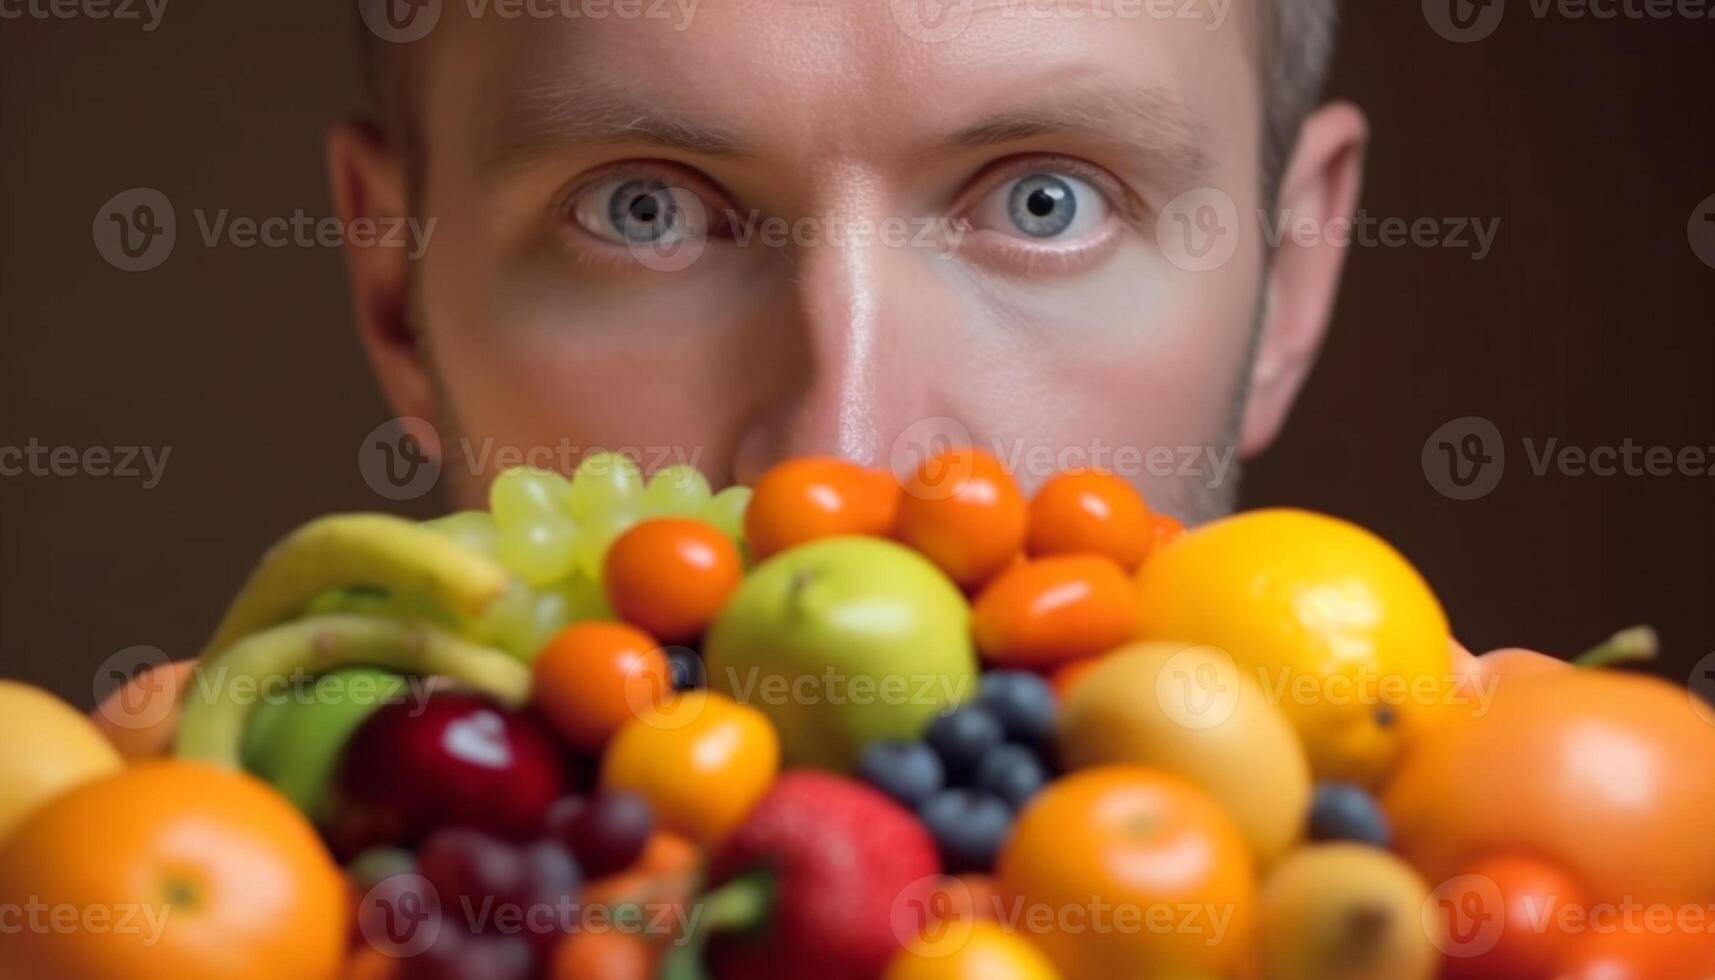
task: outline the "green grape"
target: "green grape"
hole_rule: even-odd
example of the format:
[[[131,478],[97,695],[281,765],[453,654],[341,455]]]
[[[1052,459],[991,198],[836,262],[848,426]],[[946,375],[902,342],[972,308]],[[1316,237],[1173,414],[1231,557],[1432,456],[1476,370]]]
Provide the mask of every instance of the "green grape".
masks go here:
[[[649,516],[696,516],[711,498],[710,486],[706,478],[694,467],[682,463],[660,469],[649,481],[642,498],[642,512]]]
[[[528,614],[517,625],[510,652],[527,662],[533,662],[549,641],[562,629],[572,621],[569,598],[561,591],[551,588],[535,591],[528,608]]]
[[[599,451],[585,456],[573,476],[569,502],[571,515],[581,523],[598,521],[611,515],[635,513],[643,488],[643,480],[636,462],[621,454]]]
[[[743,486],[731,486],[719,492],[702,509],[701,518],[718,528],[739,543],[744,541],[744,515],[752,495],[751,488]]]
[[[566,518],[570,513],[571,486],[566,478],[557,473],[530,467],[515,467],[502,472],[491,484],[489,495],[490,508],[495,521],[502,529],[517,528],[545,519]]]
[[[498,535],[498,551],[501,562],[511,571],[531,585],[545,585],[565,577],[573,569],[576,544],[582,536],[577,526],[564,517],[553,516],[518,525],[501,525]]]
[[[450,538],[465,548],[490,558],[498,558],[498,534],[494,519],[489,512],[469,509],[425,522],[425,526]]]
[[[537,591],[520,582],[514,582],[507,592],[490,604],[480,616],[468,622],[463,632],[478,642],[504,650],[522,659],[528,658],[534,652],[529,643],[533,628]]]
[[[568,578],[554,587],[567,601],[568,623],[590,620],[604,620],[616,618],[607,600],[599,581],[581,571],[576,571]]]
[[[601,581],[602,565],[609,547],[613,541],[637,520],[630,513],[611,513],[581,525],[574,551],[574,565],[577,570],[597,582]]]

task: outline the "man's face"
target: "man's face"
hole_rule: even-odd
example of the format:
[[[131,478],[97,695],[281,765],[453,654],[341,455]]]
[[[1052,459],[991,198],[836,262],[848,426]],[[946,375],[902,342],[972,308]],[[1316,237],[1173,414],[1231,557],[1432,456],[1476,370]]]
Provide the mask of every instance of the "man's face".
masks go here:
[[[830,453],[884,466],[911,464],[938,437],[993,449],[1028,486],[1063,466],[1098,465],[1133,478],[1158,507],[1196,518],[1222,508],[1235,486],[1233,459],[1267,262],[1259,234],[1243,234],[1237,254],[1214,270],[1189,271],[1157,228],[1170,201],[1195,188],[1219,187],[1245,216],[1263,207],[1255,11],[1244,5],[1178,18],[1176,4],[986,3],[946,39],[925,40],[916,2],[704,1],[692,8],[660,5],[660,16],[504,17],[449,3],[419,71],[417,103],[423,142],[417,208],[437,221],[428,251],[411,272],[416,314],[443,434],[525,449],[563,445],[635,449],[651,461],[692,460],[716,482],[749,481],[783,456]],[[448,462],[473,494],[492,473],[465,473],[467,457]]]

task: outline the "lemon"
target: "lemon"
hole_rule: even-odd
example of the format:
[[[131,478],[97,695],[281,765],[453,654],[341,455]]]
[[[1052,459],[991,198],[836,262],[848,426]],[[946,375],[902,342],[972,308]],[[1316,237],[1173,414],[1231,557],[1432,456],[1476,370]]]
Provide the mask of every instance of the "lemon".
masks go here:
[[[122,763],[117,750],[84,715],[45,691],[20,683],[0,680],[0,840],[4,840],[24,817],[50,798],[88,780],[120,770]]]
[[[1304,743],[1317,779],[1355,782],[1373,788],[1384,779],[1408,739],[1448,706],[1452,679],[1449,624],[1438,600],[1412,564],[1379,537],[1349,522],[1305,511],[1273,508],[1232,516],[1192,531],[1153,556],[1138,573],[1143,639],[1167,639],[1219,647],[1256,678],[1268,699],[1280,706]]]

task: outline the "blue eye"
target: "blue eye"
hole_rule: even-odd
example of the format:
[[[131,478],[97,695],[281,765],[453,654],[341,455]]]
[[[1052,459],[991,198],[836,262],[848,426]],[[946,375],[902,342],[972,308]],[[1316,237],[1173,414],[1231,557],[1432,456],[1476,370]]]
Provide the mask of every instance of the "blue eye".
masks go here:
[[[658,179],[629,177],[604,181],[581,191],[571,203],[572,215],[581,227],[597,237],[618,245],[659,245],[666,242],[703,236],[707,233],[706,208],[695,193],[685,188],[673,187]]]
[[[999,186],[980,203],[973,216],[975,226],[1041,242],[1078,237],[1099,226],[1108,214],[1109,205],[1105,196],[1087,181],[1071,175],[1051,172],[1039,172],[1025,175]]]

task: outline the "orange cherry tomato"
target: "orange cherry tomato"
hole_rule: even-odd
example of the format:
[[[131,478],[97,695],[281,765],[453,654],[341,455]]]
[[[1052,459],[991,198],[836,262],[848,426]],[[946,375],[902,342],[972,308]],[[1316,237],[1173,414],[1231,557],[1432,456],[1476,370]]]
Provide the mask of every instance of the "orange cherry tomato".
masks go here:
[[[930,559],[964,589],[975,591],[1007,567],[1023,549],[1028,529],[1028,506],[1018,486],[995,456],[977,448],[947,450],[929,457],[907,481],[899,501],[895,536]]]
[[[570,744],[584,751],[598,751],[624,725],[672,695],[671,670],[665,654],[651,636],[631,626],[616,622],[589,620],[565,628],[550,641],[533,664],[533,698],[540,712]]]
[[[1572,947],[1588,907],[1582,885],[1554,864],[1522,855],[1500,855],[1474,863],[1436,892],[1435,907],[1445,916],[1443,980],[1548,980]]]
[[[644,796],[653,806],[663,827],[710,847],[717,844],[736,828],[773,783],[779,769],[780,745],[773,724],[757,709],[709,690],[686,691],[632,720],[609,742],[602,761],[602,786],[629,790]]]
[[[693,519],[665,517],[645,520],[630,528],[612,543],[603,565],[604,589],[610,605],[619,616],[665,643],[687,643],[699,638],[743,579],[743,563],[731,538],[711,524]]]
[[[1155,526],[1143,497],[1128,482],[1109,473],[1086,471],[1065,471],[1047,480],[1030,503],[1027,551],[1033,556],[1088,553],[1108,555],[1129,572],[1140,566],[1151,548]]]
[[[1119,765],[1081,770],[1053,783],[1024,808],[999,856],[996,876],[1003,907],[1031,926],[1028,936],[1067,978],[1103,978],[1225,976],[1239,965],[1251,945],[1257,887],[1252,859],[1237,825],[1219,804],[1185,779],[1146,767]],[[1171,923],[1152,928],[1135,919],[1130,929],[1101,916],[1121,910],[1169,909],[1181,912]]]
[[[1010,668],[1047,668],[1114,650],[1132,638],[1138,623],[1138,597],[1128,576],[1111,558],[1091,555],[1038,558],[1003,573],[978,596],[974,606],[974,630],[978,648],[990,664]]]
[[[1707,980],[1715,975],[1715,942],[1711,941],[1708,924],[1694,924],[1687,920],[1679,924],[1653,930],[1647,927],[1615,928],[1588,932],[1579,938],[1552,976],[1552,980]],[[1707,912],[1707,905],[1694,907]]]
[[[796,545],[824,537],[844,535],[887,536],[895,523],[900,487],[893,475],[836,458],[806,457],[781,462],[762,475],[755,486],[744,516],[745,535],[751,554],[759,560]]]
[[[609,928],[587,930],[570,934],[555,947],[547,974],[547,980],[648,980],[652,976],[655,957],[654,951],[643,937],[633,932]]]

